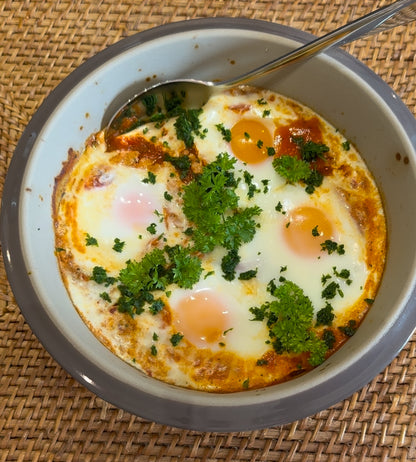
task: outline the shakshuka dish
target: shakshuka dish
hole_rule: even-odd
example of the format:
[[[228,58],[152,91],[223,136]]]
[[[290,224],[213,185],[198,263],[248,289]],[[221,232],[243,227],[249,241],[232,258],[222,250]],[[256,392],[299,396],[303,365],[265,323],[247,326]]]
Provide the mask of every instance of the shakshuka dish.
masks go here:
[[[382,277],[386,248],[386,225],[381,198],[373,178],[353,144],[319,115],[300,103],[269,90],[244,86],[212,96],[201,108],[189,109],[182,104],[182,94],[167,94],[163,105],[153,96],[144,97],[141,107],[151,119],[143,124],[137,114],[121,114],[118,132],[109,133],[103,130],[88,137],[83,152],[71,150],[54,187],[53,214],[57,256],[62,278],[75,308],[94,335],[117,356],[149,376],[174,385],[204,391],[224,393],[259,388],[290,380],[320,365],[355,333],[375,298]]]

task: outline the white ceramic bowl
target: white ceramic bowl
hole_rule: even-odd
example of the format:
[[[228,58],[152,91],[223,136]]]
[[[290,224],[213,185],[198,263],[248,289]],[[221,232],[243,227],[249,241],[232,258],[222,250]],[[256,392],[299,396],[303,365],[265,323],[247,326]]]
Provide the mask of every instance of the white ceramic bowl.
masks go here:
[[[415,167],[416,125],[413,116],[390,88],[366,67],[342,51],[335,50],[255,82],[306,103],[340,129],[360,150],[381,189],[387,214],[389,244],[386,269],[377,299],[356,334],[335,354],[318,368],[289,382],[263,389],[222,395],[187,390],[155,381],[118,359],[90,333],[71,304],[60,278],[54,252],[54,237],[51,216],[51,197],[55,178],[67,156],[68,148],[81,149],[87,136],[101,127],[102,121],[122,100],[144,86],[169,78],[227,79],[266,62],[310,39],[309,35],[283,26],[254,20],[217,18],[174,23],[143,32],[121,41],[86,62],[59,85],[44,102],[27,127],[16,149],[5,184],[1,220],[2,244],[7,273],[17,301],[26,320],[45,347],[70,374],[99,396],[121,408],[150,420],[179,427],[208,431],[235,431],[261,428],[289,422],[312,414],[342,400],[367,383],[391,361],[412,334],[416,320],[415,296],[416,228],[416,177]]]

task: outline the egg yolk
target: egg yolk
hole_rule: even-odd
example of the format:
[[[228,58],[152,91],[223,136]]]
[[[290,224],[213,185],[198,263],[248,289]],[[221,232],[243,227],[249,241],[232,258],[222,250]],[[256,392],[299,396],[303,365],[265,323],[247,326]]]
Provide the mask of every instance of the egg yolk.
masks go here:
[[[176,306],[174,315],[176,324],[178,329],[184,336],[189,341],[200,348],[207,348],[214,344],[221,342],[224,338],[224,332],[230,328],[231,322],[231,318],[228,309],[218,297],[212,293],[211,289],[201,289],[182,299]]]
[[[273,147],[273,138],[267,127],[260,121],[252,119],[240,119],[231,129],[231,148],[235,156],[244,162],[250,164],[254,164],[262,162],[268,157],[267,148]]]
[[[283,236],[290,249],[295,253],[304,257],[316,257],[320,255],[322,250],[321,245],[325,240],[334,240],[334,228],[331,222],[322,210],[311,206],[302,206],[291,211],[283,229]]]
[[[116,219],[121,223],[130,227],[141,227],[156,221],[155,211],[158,207],[154,198],[144,192],[136,191],[129,191],[118,196],[114,203],[114,210]]]

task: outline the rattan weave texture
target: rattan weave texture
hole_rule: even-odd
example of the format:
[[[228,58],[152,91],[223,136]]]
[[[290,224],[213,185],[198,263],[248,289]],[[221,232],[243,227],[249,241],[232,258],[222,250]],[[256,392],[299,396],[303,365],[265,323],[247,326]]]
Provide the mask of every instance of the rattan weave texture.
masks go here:
[[[181,430],[149,422],[107,404],[73,380],[44,350],[22,317],[9,287],[3,266],[0,264],[0,461],[96,461],[129,460],[170,462],[229,461],[416,461],[416,335],[411,339],[393,362],[364,388],[347,399],[311,417],[286,425],[259,431],[235,433],[206,433]],[[199,17],[225,16],[253,18],[279,22],[316,34],[320,34],[388,2],[379,0],[120,0],[0,0],[0,192],[16,144],[29,119],[50,91],[73,70],[92,55],[124,37],[163,23]],[[416,115],[416,23],[350,45],[347,50],[383,77]]]

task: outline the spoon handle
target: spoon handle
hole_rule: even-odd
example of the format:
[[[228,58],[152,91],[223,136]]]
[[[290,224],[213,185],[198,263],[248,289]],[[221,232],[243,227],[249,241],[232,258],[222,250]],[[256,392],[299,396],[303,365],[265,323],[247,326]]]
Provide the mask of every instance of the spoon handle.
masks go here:
[[[398,0],[392,4],[376,10],[327,34],[276,59],[249,72],[227,81],[217,83],[222,87],[229,87],[241,84],[246,83],[256,78],[267,74],[290,63],[295,62],[302,58],[308,58],[331,47],[347,44],[361,37],[367,36],[393,28],[399,25],[404,25],[412,21],[416,20],[416,0]]]

